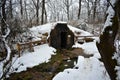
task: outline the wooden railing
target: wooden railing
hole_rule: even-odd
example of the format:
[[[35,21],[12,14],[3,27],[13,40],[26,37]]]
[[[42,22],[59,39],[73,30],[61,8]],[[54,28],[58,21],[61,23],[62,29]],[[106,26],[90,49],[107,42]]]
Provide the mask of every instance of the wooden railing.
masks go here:
[[[24,51],[26,49],[27,49],[31,52],[34,52],[34,48],[32,47],[39,45],[47,43],[47,39],[41,39],[43,40],[32,41],[24,43],[17,43],[16,47],[17,45],[17,50],[20,58],[22,51]]]
[[[75,36],[75,41],[76,41],[80,43],[89,42],[91,42],[95,39],[92,37],[99,37],[97,36]]]

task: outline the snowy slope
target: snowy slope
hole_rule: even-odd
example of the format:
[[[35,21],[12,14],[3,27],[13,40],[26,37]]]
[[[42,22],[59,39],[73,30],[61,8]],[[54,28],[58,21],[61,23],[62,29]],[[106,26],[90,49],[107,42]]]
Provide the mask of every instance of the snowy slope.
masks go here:
[[[57,74],[53,79],[54,80],[110,80],[110,79],[107,72],[106,71],[105,67],[104,67],[103,63],[98,60],[100,57],[100,55],[96,47],[95,42],[91,42],[89,43],[85,43],[82,45],[81,45],[77,43],[72,47],[78,47],[83,48],[85,53],[88,54],[93,54],[93,57],[87,58],[82,57],[84,56],[79,56],[78,59],[77,63],[74,68],[69,69],[65,69],[64,71]]]
[[[17,56],[13,58],[13,63],[12,67],[11,72],[19,72],[27,70],[28,67],[31,68],[35,66],[40,64],[41,63],[48,62],[51,57],[51,55],[52,55],[56,54],[53,52],[57,51],[53,48],[48,46],[48,44],[43,44],[45,45],[35,46],[34,48],[34,52],[26,52],[22,53],[23,55],[22,56],[18,58]],[[18,70],[15,70],[16,69]]]
[[[40,63],[47,62],[48,62],[51,57],[51,55],[55,54],[54,51],[55,53],[55,49],[51,47],[48,46],[48,44],[43,44],[45,45],[42,45],[34,47],[34,52],[25,52],[21,54],[23,54],[19,59],[16,55],[13,59],[13,65],[11,70],[10,73],[17,72],[19,72],[27,70],[28,67],[33,67],[40,64]],[[54,27],[57,23],[67,23],[65,22],[56,22],[54,23],[50,23],[43,25],[38,26],[30,28],[30,31],[32,35],[35,39],[35,40],[39,40],[41,38],[41,34],[47,33],[50,34],[50,32]],[[82,35],[91,35],[91,34],[82,30],[75,28],[71,26],[68,27],[74,32],[81,32]]]
[[[107,73],[106,72],[103,65],[100,61],[97,61],[99,60],[93,57],[89,58],[85,58],[81,56],[79,56],[78,62],[76,66],[72,69],[66,69],[62,72],[61,72],[54,77],[53,80],[110,80]]]
[[[95,42],[91,42],[82,44],[74,43],[76,44],[72,47],[79,47],[83,49],[84,51],[84,53],[89,54],[93,54],[93,57],[87,58],[85,58],[81,56],[78,57],[78,60],[76,64],[73,68],[67,69],[66,69],[62,72],[58,73],[53,79],[54,80],[110,80],[108,75],[104,67],[103,63],[98,60],[100,57],[100,55],[96,47],[96,42],[94,41]],[[42,45],[34,47],[34,52],[24,52],[22,56],[18,58],[16,55],[13,59],[13,65],[11,69],[10,73],[17,72],[19,72],[27,70],[28,67],[32,67],[40,64],[41,63],[48,62],[51,57],[51,55],[54,55],[56,50],[53,48],[48,46],[48,44],[43,44],[45,45]],[[35,38],[35,40],[41,39],[40,38],[41,34],[47,33],[49,34],[51,30],[52,29],[53,29],[56,24],[57,23],[49,23],[44,25],[31,28],[30,29],[30,30],[32,34]],[[69,25],[68,27],[74,32],[78,32],[82,33],[80,35],[84,36],[91,35],[90,33],[84,31],[73,27]]]

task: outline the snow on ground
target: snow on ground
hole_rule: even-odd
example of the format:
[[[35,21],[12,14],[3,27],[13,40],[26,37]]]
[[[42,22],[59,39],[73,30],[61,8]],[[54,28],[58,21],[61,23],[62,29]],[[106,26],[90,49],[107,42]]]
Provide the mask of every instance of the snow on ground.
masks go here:
[[[18,56],[16,56],[13,58],[12,65],[13,63],[10,73],[17,72],[19,72],[27,70],[27,68],[31,68],[35,66],[41,64],[39,63],[48,62],[51,57],[52,54],[53,56],[55,49],[53,48],[48,46],[48,44],[43,44],[45,45],[42,45],[34,47],[34,52],[25,52],[21,54],[23,54],[22,56],[18,58]],[[62,22],[58,21],[60,22],[49,23],[44,25],[37,26],[30,28],[30,31],[32,35],[35,39],[33,40],[37,40],[41,39],[41,34],[47,33],[50,34],[50,32],[53,28],[54,30],[55,25],[58,23],[65,23],[67,22]],[[76,28],[69,25],[68,26],[70,29],[71,30],[74,32],[80,32],[82,36],[83,35],[91,35],[91,34],[82,30]],[[2,71],[2,68],[1,69]]]
[[[54,80],[110,80],[110,79],[107,73],[103,63],[98,60],[100,57],[100,55],[96,47],[95,42],[95,41],[93,42],[85,43],[81,45],[77,43],[72,47],[79,47],[83,48],[85,53],[88,54],[93,54],[94,56],[89,58],[85,58],[81,56],[78,57],[78,59],[77,63],[74,68],[65,69],[64,71],[57,74],[53,79]]]
[[[29,67],[30,68],[40,64],[40,63],[47,62],[48,62],[51,57],[51,55],[53,55],[56,50],[53,48],[48,46],[48,44],[43,44],[45,45],[42,45],[34,47],[34,52],[21,53],[24,54],[16,60],[16,57],[14,57],[13,62],[14,63],[12,67],[14,68],[12,69],[17,69],[17,68],[19,69],[15,71],[15,70],[12,72],[19,72],[24,71]],[[14,62],[15,60],[15,64]]]
[[[78,61],[78,62],[74,68],[72,69],[66,69],[62,72],[58,73],[53,79],[54,80],[110,80],[107,73],[106,72],[105,68],[104,70],[103,62],[102,64],[99,60],[98,62],[98,59],[93,57],[89,58],[85,58],[81,56],[79,56]]]
[[[81,47],[84,51],[84,53],[89,54],[93,54],[93,56],[97,58],[101,58],[101,57],[96,46],[96,41],[92,42],[86,43],[83,44],[75,43],[76,44],[72,46],[75,47]]]
[[[100,57],[100,55],[96,47],[96,43],[95,41],[93,42],[85,43],[81,45],[82,44],[74,43],[76,44],[72,47],[79,47],[83,48],[85,53],[88,54],[93,54],[94,56],[89,58],[85,58],[81,56],[78,57],[78,59],[77,63],[74,67],[74,68],[65,69],[64,71],[57,74],[53,79],[54,80],[110,80],[108,75],[104,67],[103,63],[98,60]],[[48,44],[43,44],[45,45],[42,45],[34,47],[34,52],[24,52],[22,56],[18,58],[17,57],[16,55],[13,59],[13,65],[11,71],[11,73],[15,72],[19,72],[24,71],[29,67],[31,68],[32,67],[41,64],[39,63],[48,62],[51,57],[51,55],[56,54],[54,53],[55,49],[53,48],[48,46]],[[31,28],[30,29],[31,32],[34,37],[38,40],[41,34],[48,32],[47,33],[49,34],[51,30],[56,23],[49,23],[44,25]],[[67,26],[74,32],[81,32],[81,35],[84,36],[91,35],[91,34],[82,30],[75,28],[71,26]]]

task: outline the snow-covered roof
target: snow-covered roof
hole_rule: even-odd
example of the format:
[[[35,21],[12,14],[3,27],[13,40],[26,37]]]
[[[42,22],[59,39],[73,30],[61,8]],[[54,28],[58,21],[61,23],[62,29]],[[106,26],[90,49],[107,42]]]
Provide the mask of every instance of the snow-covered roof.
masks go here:
[[[34,38],[39,39],[39,35],[41,34],[48,33],[48,36],[50,34],[51,30],[55,28],[55,27],[58,23],[67,24],[67,22],[57,21],[59,22],[49,23],[43,25],[35,26],[31,28],[30,29],[31,34],[32,32],[33,37],[36,37]],[[89,36],[93,34],[90,34],[90,33],[80,29],[74,27],[70,25],[68,25],[68,27],[73,33],[78,32],[80,32],[80,35],[83,36]]]

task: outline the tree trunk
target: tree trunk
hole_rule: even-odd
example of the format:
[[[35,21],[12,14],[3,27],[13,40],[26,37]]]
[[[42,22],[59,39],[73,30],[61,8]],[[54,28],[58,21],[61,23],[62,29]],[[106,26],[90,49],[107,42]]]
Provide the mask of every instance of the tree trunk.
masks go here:
[[[42,13],[41,20],[41,24],[44,24],[44,19],[45,7],[45,0],[42,0]]]
[[[10,32],[9,26],[6,22],[6,14],[5,10],[6,0],[1,0],[1,7],[0,5],[1,11],[1,15],[2,17],[1,22],[1,26],[2,36],[1,34],[0,38],[1,36],[0,41],[1,42],[4,44],[1,46],[5,48],[6,49],[1,51],[4,52],[6,54],[4,59],[1,61],[1,66],[0,64],[1,68],[0,71],[1,69],[0,76],[0,80],[4,80],[6,76],[10,69],[10,64],[11,64],[10,60],[11,54],[11,50],[9,46],[8,47],[8,43],[7,40],[6,40]]]
[[[116,51],[116,49],[114,45],[114,41],[116,37],[118,31],[119,25],[118,17],[117,12],[118,14],[117,10],[120,6],[119,3],[120,5],[120,0],[119,1],[118,3],[117,0],[114,7],[113,7],[115,11],[115,15],[111,18],[112,25],[110,26],[106,26],[104,30],[103,34],[100,35],[100,42],[98,43],[97,44],[98,49],[101,55],[102,60],[109,75],[111,79],[112,80],[116,80],[117,74],[116,76],[115,66],[117,65],[117,61],[114,59],[112,59],[113,56]]]
[[[37,0],[36,10],[36,14],[37,18],[36,20],[38,26],[39,23],[39,0]]]
[[[91,10],[90,12],[89,0],[88,1],[87,6],[87,10],[88,22],[90,22],[90,14]]]
[[[96,14],[97,2],[97,0],[95,0],[93,7],[93,20],[95,23]]]
[[[24,1],[25,7],[25,9],[26,19],[28,22],[28,16],[27,9],[27,5],[26,1]]]
[[[78,15],[78,19],[80,19],[81,7],[81,0],[79,0],[79,8]]]
[[[22,0],[20,0],[20,8],[21,18],[23,18],[23,5],[21,4],[23,4]]]
[[[40,24],[39,23],[39,0],[36,1],[38,2],[34,2],[37,0],[32,0],[33,3],[35,7],[36,11],[36,25]]]
[[[13,11],[12,6],[12,0],[9,1],[10,11],[10,17],[12,20],[13,16],[12,9]]]
[[[45,23],[47,23],[47,12],[45,7]]]
[[[67,6],[66,4],[67,10],[67,15],[69,21],[69,0],[67,0]]]
[[[6,19],[6,15],[5,8],[6,0],[1,0],[2,3],[1,8],[2,8],[1,11],[2,9],[1,13],[2,11],[1,17],[2,15],[1,24],[1,30],[3,35],[4,35],[7,33],[5,32],[6,28],[6,24],[5,23]]]

